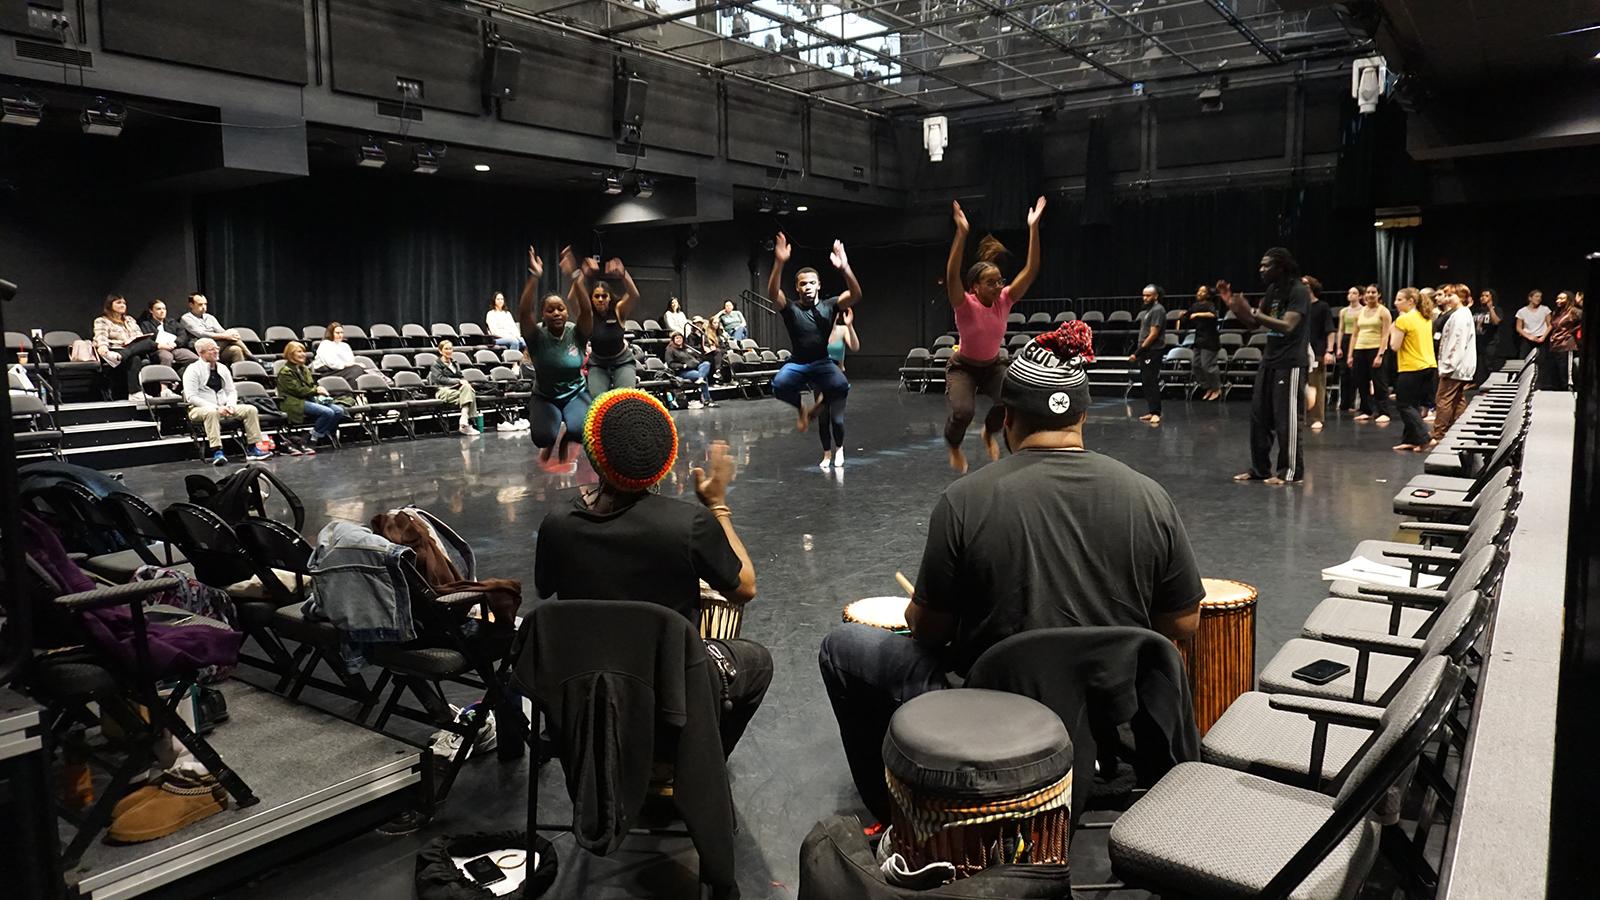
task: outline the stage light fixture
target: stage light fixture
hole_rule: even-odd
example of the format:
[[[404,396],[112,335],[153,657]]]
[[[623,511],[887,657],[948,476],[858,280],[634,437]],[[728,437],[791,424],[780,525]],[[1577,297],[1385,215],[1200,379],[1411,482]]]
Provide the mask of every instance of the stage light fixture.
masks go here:
[[[922,123],[923,131],[923,144],[929,155],[930,161],[936,163],[942,161],[944,149],[948,146],[948,119],[944,116],[931,116],[923,119]]]
[[[774,200],[772,194],[768,192],[763,191],[758,194],[758,213],[770,213],[774,211]]]
[[[1367,115],[1377,111],[1379,101],[1384,92],[1388,74],[1385,61],[1382,56],[1373,56],[1353,61],[1351,89],[1353,98],[1357,101],[1360,114]]]
[[[634,196],[640,199],[650,199],[654,195],[656,188],[656,183],[654,177],[645,174],[641,174],[636,177],[633,189]]]
[[[366,168],[381,168],[386,164],[387,158],[386,153],[376,141],[369,136],[362,141],[358,148],[357,159],[358,166]]]
[[[439,163],[438,154],[431,148],[426,145],[419,145],[413,149],[412,160],[412,172],[419,174],[435,174],[439,169]]]
[[[785,193],[780,193],[776,199],[775,210],[776,215],[783,216],[789,215],[792,211],[792,206],[789,196]]]
[[[623,185],[620,173],[615,170],[611,170],[604,175],[604,188],[603,193],[606,195],[620,195],[623,191]]]
[[[119,137],[126,119],[126,109],[120,104],[111,102],[103,97],[97,97],[91,107],[85,109],[80,116],[82,131],[86,134]]]
[[[1198,97],[1201,113],[1214,113],[1222,111],[1224,107],[1222,90],[1214,85],[1209,85],[1198,93]]]
[[[480,163],[473,166],[474,171],[481,173],[486,173],[491,171],[491,167],[487,164]]]
[[[44,106],[43,101],[29,94],[25,94],[19,97],[0,97],[0,123],[30,127],[40,125]]]

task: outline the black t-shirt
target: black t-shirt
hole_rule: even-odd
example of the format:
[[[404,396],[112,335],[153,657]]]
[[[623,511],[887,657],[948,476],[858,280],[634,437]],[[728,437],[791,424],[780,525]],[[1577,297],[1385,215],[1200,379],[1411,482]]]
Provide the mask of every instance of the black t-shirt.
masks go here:
[[[1193,349],[1198,350],[1216,351],[1220,349],[1219,328],[1216,305],[1210,300],[1196,301],[1190,308],[1187,321],[1194,333]]]
[[[1166,311],[1159,299],[1145,307],[1141,315],[1138,337],[1135,347],[1137,355],[1149,357],[1161,355],[1165,349],[1162,337],[1166,326]],[[1141,346],[1152,331],[1157,335],[1152,343],[1147,349]]]
[[[1306,324],[1308,331],[1308,343],[1319,359],[1323,356],[1326,351],[1328,337],[1336,327],[1332,309],[1326,302],[1315,300],[1309,303]]]
[[[1307,320],[1310,302],[1310,290],[1304,283],[1296,281],[1288,289],[1277,283],[1269,286],[1262,301],[1260,312],[1276,319],[1283,319],[1291,312],[1298,312],[1302,318],[1296,327],[1286,334],[1267,330],[1267,346],[1263,353],[1263,367],[1275,369],[1306,368],[1309,363],[1307,351],[1309,340]]]
[[[811,309],[803,309],[791,298],[780,313],[789,335],[791,347],[791,361],[797,363],[808,363],[827,359],[827,344],[832,332],[839,296],[819,300]]]
[[[630,505],[604,514],[588,509],[581,498],[569,507],[548,512],[538,534],[534,579],[540,597],[556,596],[569,599],[638,600],[655,602],[670,607],[697,624],[701,605],[699,581],[703,579],[715,590],[729,592],[738,586],[741,564],[715,515],[700,505],[646,492]]]
[[[1198,569],[1181,520],[1169,495],[1153,480],[1108,457],[1093,452],[1024,450],[983,468],[949,486],[934,509],[916,588],[916,601],[928,608],[954,614],[958,618],[952,663],[963,674],[988,647],[1013,634],[1032,629],[1080,625],[1151,627],[1153,614],[1189,610],[1205,596]]]

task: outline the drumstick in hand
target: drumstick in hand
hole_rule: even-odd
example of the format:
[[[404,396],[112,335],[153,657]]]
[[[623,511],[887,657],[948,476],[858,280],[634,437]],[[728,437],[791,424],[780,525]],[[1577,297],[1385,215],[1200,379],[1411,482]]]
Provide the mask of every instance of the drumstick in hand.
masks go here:
[[[906,577],[902,572],[896,571],[895,578],[900,586],[908,596],[914,598],[915,594],[915,589],[913,584]]]

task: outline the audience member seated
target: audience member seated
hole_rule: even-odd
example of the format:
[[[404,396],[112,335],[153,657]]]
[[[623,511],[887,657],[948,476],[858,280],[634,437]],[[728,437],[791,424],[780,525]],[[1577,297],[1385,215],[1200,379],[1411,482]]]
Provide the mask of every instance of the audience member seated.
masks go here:
[[[733,300],[726,300],[721,311],[714,318],[715,324],[721,332],[725,343],[732,344],[745,340],[748,336],[748,328],[745,318],[742,313],[736,309]]]
[[[333,321],[326,327],[323,340],[317,344],[314,359],[310,368],[319,375],[334,375],[342,377],[353,386],[360,375],[368,370],[356,363],[356,355],[350,345],[345,341],[343,328],[339,322]]]
[[[691,409],[714,405],[711,400],[709,380],[712,369],[712,362],[702,360],[700,353],[686,345],[684,335],[679,332],[673,332],[665,352],[664,361],[669,370],[679,379],[699,385],[700,399],[688,402]]]
[[[290,455],[315,454],[317,444],[332,441],[332,435],[342,421],[349,417],[344,407],[336,402],[318,385],[317,378],[306,364],[306,347],[298,341],[291,341],[284,347],[284,364],[278,371],[276,383],[280,407],[291,425],[300,425],[309,417],[313,420],[312,431],[313,442],[308,446],[292,435],[284,434],[282,438]]]
[[[95,352],[106,370],[113,397],[119,399],[131,399],[138,403],[143,401],[139,378],[140,370],[155,354],[156,346],[154,340],[143,332],[135,319],[127,314],[127,304],[125,298],[117,294],[109,294],[103,306],[103,314],[93,321],[93,344]]]
[[[670,297],[667,311],[663,314],[662,323],[670,333],[684,334],[688,331],[689,320],[677,297]]]
[[[698,352],[703,360],[711,364],[711,381],[720,381],[724,367],[721,336],[715,326],[702,317],[695,316],[685,337],[687,345]]]
[[[161,364],[181,370],[196,361],[198,357],[187,345],[193,342],[179,320],[168,320],[166,303],[158,298],[150,301],[145,314],[138,322],[144,333],[152,336],[155,344],[155,359]]]
[[[228,329],[224,329],[216,317],[208,312],[208,298],[203,294],[196,293],[190,295],[188,302],[189,311],[180,319],[184,328],[197,347],[199,339],[206,338],[218,344],[221,360],[229,364],[248,358],[252,355],[242,341],[238,332]]]
[[[497,291],[492,299],[491,309],[486,313],[486,330],[494,339],[496,346],[506,349],[512,349],[522,352],[526,352],[526,344],[515,315],[508,310],[504,294]]]
[[[652,488],[674,467],[678,442],[674,421],[664,406],[651,395],[635,389],[618,389],[596,399],[586,422],[582,442],[601,484],[577,497],[571,506],[548,513],[539,529],[534,573],[539,596],[545,598],[649,601],[666,605],[699,625],[702,580],[737,604],[749,601],[756,594],[756,576],[752,561],[734,529],[726,492],[736,473],[727,443],[713,442],[706,467],[691,470],[700,506],[653,492]],[[724,676],[724,697],[721,730],[724,753],[730,754],[763,699],[773,673],[770,652],[752,640],[708,640],[707,651]]]
[[[266,446],[259,424],[259,412],[253,405],[239,403],[228,366],[220,364],[221,351],[216,341],[209,338],[201,338],[193,345],[200,359],[186,368],[183,374],[183,396],[188,406],[188,416],[191,422],[202,423],[214,466],[226,465],[226,455],[222,449],[221,424],[223,420],[241,420],[248,446],[245,455],[248,460],[268,459],[273,454]]]
[[[462,368],[453,355],[453,342],[446,340],[440,342],[437,348],[440,359],[431,366],[428,376],[428,383],[437,388],[435,398],[457,404],[461,409],[457,430],[464,435],[475,436],[481,433],[472,422],[478,415],[475,392],[471,384],[464,379]]]
[[[1033,629],[1070,626],[1130,626],[1148,628],[1177,639],[1195,631],[1205,589],[1174,501],[1159,484],[1118,461],[1085,449],[1083,425],[1091,396],[1083,359],[1091,349],[1092,333],[1082,322],[1070,322],[1029,342],[1011,363],[1003,382],[1004,438],[1012,454],[952,483],[934,507],[914,595],[905,613],[911,637],[857,623],[835,627],[823,640],[819,660],[853,778],[863,802],[879,822],[887,822],[890,809],[881,750],[890,717],[903,701],[949,686],[949,672],[964,676],[984,651],[1008,636]]]

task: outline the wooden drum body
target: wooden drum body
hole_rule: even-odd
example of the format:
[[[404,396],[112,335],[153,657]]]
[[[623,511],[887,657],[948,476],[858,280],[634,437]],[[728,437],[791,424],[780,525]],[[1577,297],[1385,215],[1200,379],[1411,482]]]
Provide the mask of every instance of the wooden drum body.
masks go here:
[[[1222,579],[1203,578],[1206,595],[1201,603],[1199,627],[1194,637],[1176,643],[1184,662],[1191,686],[1198,729],[1203,735],[1222,715],[1233,701],[1254,687],[1256,605],[1258,596],[1255,588],[1241,582]]]
[[[744,604],[730,601],[702,580],[700,584],[701,603],[700,630],[702,638],[708,640],[730,640],[739,638],[742,626],[742,615]]]
[[[909,633],[906,612],[910,602],[907,598],[900,596],[867,597],[849,604],[843,610],[842,619],[845,623],[852,622],[864,624],[900,633]]]

